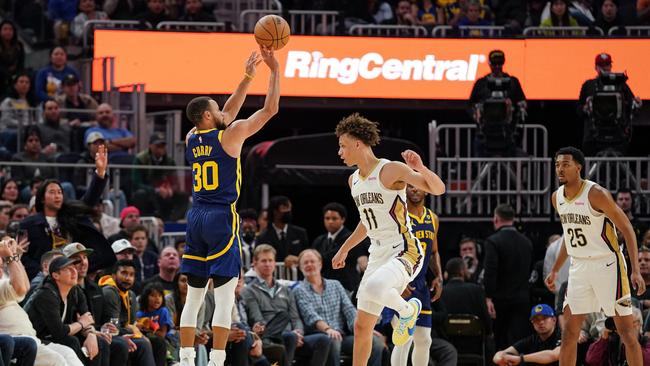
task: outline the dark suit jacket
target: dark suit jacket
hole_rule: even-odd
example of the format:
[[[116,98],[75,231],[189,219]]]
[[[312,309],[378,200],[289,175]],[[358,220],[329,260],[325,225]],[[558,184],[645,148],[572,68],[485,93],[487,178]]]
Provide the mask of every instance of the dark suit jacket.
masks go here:
[[[328,234],[323,234],[317,237],[312,244],[312,248],[316,250],[322,255],[323,259],[322,276],[326,278],[338,280],[347,291],[356,291],[360,282],[360,274],[356,269],[357,259],[363,255],[368,255],[369,240],[367,238],[350,251],[346,259],[346,264],[344,268],[337,270],[332,269],[332,259],[348,237],[351,235],[352,231],[344,227],[335,238],[331,246],[327,238]]]
[[[444,286],[441,297],[441,300],[449,314],[472,314],[478,316],[483,323],[487,333],[491,333],[491,319],[488,313],[485,297],[483,290],[479,285],[467,282],[457,279],[450,279],[448,283]]]
[[[284,260],[286,256],[291,255],[298,256],[302,250],[309,248],[309,243],[307,233],[304,228],[292,224],[288,224],[285,241],[281,242],[272,224],[270,224],[265,231],[261,233],[257,239],[257,244],[268,244],[274,247],[277,252],[275,260],[279,262]]]

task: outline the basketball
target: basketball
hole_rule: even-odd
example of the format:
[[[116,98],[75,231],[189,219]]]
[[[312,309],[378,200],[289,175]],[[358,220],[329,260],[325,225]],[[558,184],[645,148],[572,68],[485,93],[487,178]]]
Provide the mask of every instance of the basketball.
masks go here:
[[[288,23],[282,17],[275,15],[267,15],[258,20],[255,26],[254,32],[257,43],[261,45],[268,46],[275,50],[278,50],[282,48],[288,43],[290,35],[290,29]]]

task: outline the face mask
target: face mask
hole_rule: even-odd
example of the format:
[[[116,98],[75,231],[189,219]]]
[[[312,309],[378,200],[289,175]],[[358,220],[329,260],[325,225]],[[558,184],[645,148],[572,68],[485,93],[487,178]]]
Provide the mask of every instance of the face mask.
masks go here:
[[[255,237],[255,232],[253,231],[244,231],[242,235],[242,239],[247,243],[251,243],[254,241]]]
[[[291,223],[292,219],[292,212],[290,211],[289,211],[282,213],[282,214],[281,218],[280,218],[282,222],[286,224]]]

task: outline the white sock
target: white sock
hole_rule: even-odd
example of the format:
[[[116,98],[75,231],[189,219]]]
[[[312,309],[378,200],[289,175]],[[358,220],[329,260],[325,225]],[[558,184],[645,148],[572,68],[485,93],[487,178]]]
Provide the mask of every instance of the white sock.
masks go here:
[[[181,362],[181,366],[194,366],[194,359],[195,361],[196,353],[194,347],[181,347],[179,351],[179,358]]]
[[[223,366],[225,362],[226,357],[226,353],[225,350],[215,350],[213,349],[210,353],[209,358],[209,362],[210,366]]]

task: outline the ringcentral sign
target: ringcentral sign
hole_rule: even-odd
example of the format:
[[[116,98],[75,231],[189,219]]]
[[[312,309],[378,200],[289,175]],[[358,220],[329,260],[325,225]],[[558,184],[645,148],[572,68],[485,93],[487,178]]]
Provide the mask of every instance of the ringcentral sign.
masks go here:
[[[650,39],[530,39],[524,40],[340,37],[293,36],[288,45],[276,53],[282,68],[281,92],[283,96],[307,97],[378,98],[459,100],[468,99],[472,86],[476,80],[489,72],[487,56],[491,49],[502,49],[506,55],[505,71],[519,77],[528,99],[577,99],[582,81],[595,76],[594,59],[600,51],[612,54],[614,71],[627,71],[633,91],[645,99],[650,95],[650,74],[644,64],[650,57]],[[115,85],[144,83],[146,91],[152,93],[208,94],[230,94],[243,77],[245,60],[257,46],[251,34],[199,33],[99,30],[95,34],[95,58],[115,57]],[[250,94],[264,95],[267,91],[268,69],[262,65],[249,90]],[[103,79],[98,60],[93,70],[93,90],[101,90]]]

